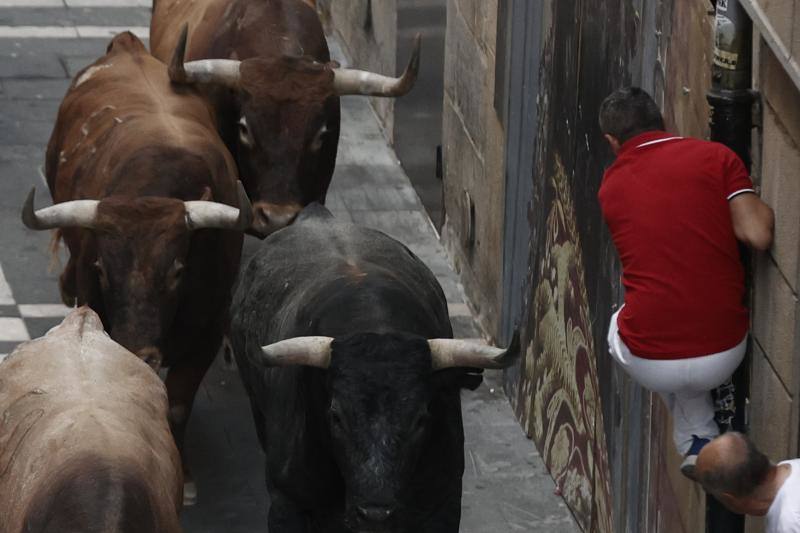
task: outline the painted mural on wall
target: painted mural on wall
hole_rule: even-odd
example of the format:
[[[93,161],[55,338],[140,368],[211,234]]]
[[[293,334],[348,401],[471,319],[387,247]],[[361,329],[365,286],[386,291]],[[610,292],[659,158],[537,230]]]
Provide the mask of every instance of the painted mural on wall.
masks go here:
[[[539,126],[529,219],[531,233],[523,332],[527,353],[520,366],[506,373],[507,392],[523,427],[534,441],[581,529],[587,533],[678,533],[701,528],[703,499],[679,475],[671,453],[668,418],[662,406],[626,378],[606,354],[605,336],[613,305],[621,298],[617,257],[595,199],[605,169],[612,157],[597,126],[597,112],[604,97],[619,86],[634,84],[647,88],[663,103],[668,123],[693,131],[703,118],[702,54],[690,55],[690,42],[699,50],[706,27],[703,16],[706,0],[583,0],[546,2],[548,28],[540,64],[540,84],[537,91]],[[680,41],[668,38],[675,27],[685,33]],[[664,58],[671,58],[670,76],[664,76]]]
[[[517,415],[526,425],[526,430],[536,443],[561,493],[584,531],[612,532],[610,490],[602,414],[599,403],[597,376],[580,241],[575,224],[575,215],[567,177],[561,163],[557,160],[555,172],[550,182],[556,194],[546,221],[545,240],[539,268],[538,284],[533,293],[530,324],[536,329],[528,333],[529,341],[517,391]]]

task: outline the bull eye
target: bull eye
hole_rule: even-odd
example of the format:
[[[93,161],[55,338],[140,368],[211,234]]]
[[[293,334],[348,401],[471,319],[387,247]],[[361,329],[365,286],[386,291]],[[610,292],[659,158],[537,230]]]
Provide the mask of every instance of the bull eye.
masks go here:
[[[310,149],[315,152],[319,151],[322,147],[324,138],[328,131],[327,125],[323,125],[318,131],[315,136],[310,146]]]
[[[184,264],[179,261],[175,261],[172,267],[170,274],[170,281],[174,284],[178,282],[182,277],[186,269]]]
[[[329,409],[329,416],[330,422],[333,427],[340,430],[343,426],[343,421],[339,412],[334,409]]]
[[[428,421],[430,417],[428,413],[421,413],[417,418],[413,429],[415,433],[422,431],[427,425]]]
[[[246,146],[251,147],[253,144],[253,139],[250,133],[246,118],[245,116],[242,116],[238,123],[239,134],[239,138],[240,142]]]
[[[108,280],[106,271],[100,259],[98,259],[93,263],[93,267],[98,276],[102,286],[108,286]]]

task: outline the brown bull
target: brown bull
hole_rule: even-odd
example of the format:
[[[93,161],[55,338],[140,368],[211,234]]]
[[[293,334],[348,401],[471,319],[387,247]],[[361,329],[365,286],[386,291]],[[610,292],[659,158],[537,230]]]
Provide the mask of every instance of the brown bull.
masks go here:
[[[34,212],[32,192],[23,211],[23,222],[32,229],[59,229],[71,255],[59,282],[65,304],[87,304],[99,314],[113,339],[155,367],[170,367],[166,380],[170,403],[170,419],[178,447],[182,449],[184,430],[195,394],[218,349],[227,324],[231,288],[238,268],[244,229],[250,225],[251,208],[243,191],[237,188],[235,163],[216,132],[206,101],[188,89],[176,94],[169,80],[166,66],[151,56],[135,36],[124,32],[113,39],[105,56],[78,74],[63,100],[47,150],[46,176],[55,205]],[[187,484],[187,498],[192,499],[195,487]]]
[[[75,311],[44,337],[20,345],[0,366],[0,533],[178,533],[182,490],[180,459],[167,424],[167,397],[163,384],[147,365],[108,337],[98,316],[87,307]]]
[[[153,54],[164,62],[172,62],[170,74],[174,82],[203,84],[215,111],[219,131],[237,161],[240,175],[254,207],[253,233],[263,237],[291,222],[302,207],[314,201],[324,202],[335,164],[340,124],[339,95],[351,94],[382,96],[401,96],[410,90],[415,82],[419,64],[419,42],[403,76],[397,79],[366,72],[341,68],[331,60],[323,29],[312,2],[297,0],[157,0],[154,4],[150,35]],[[181,30],[191,28],[187,46]]]

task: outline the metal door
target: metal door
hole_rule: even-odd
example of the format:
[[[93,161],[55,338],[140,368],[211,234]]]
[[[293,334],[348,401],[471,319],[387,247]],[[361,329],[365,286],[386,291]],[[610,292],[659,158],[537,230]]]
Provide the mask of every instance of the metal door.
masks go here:
[[[509,34],[505,36],[499,35],[497,40],[506,37],[504,64],[506,71],[503,82],[507,84],[504,92],[507,96],[504,112],[506,131],[505,219],[504,226],[502,333],[504,343],[509,340],[515,326],[521,319],[530,252],[531,230],[528,214],[532,198],[536,140],[538,128],[538,107],[537,102],[541,53],[542,27],[541,21],[544,1],[540,0],[506,0],[506,24]]]

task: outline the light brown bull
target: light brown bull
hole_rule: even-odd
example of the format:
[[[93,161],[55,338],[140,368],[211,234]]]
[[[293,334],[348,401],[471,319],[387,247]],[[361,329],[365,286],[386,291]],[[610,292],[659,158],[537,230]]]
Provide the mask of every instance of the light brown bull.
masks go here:
[[[99,317],[86,306],[74,311],[59,325],[43,337],[20,345],[0,366],[0,533],[177,533],[182,488],[180,459],[167,422],[167,394],[159,378],[145,363],[111,339],[104,331]]]

